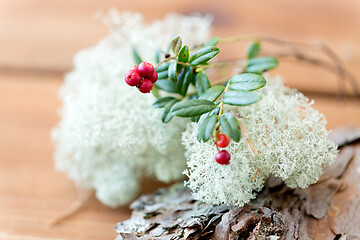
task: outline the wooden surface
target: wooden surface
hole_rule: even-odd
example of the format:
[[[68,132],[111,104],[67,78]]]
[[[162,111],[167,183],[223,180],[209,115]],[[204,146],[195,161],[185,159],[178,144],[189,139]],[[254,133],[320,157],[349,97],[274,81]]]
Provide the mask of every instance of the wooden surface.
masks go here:
[[[57,99],[57,92],[62,82],[63,73],[71,69],[73,55],[80,49],[94,44],[106,34],[106,29],[92,20],[92,14],[98,9],[108,9],[111,5],[123,10],[129,9],[143,11],[146,20],[162,17],[169,11],[188,13],[196,11],[214,14],[214,33],[226,36],[245,33],[262,33],[292,40],[304,41],[321,40],[328,42],[332,47],[340,52],[349,68],[360,79],[360,14],[360,2],[356,0],[306,0],[298,1],[278,0],[240,1],[232,0],[226,1],[220,6],[217,1],[174,1],[170,2],[157,0],[151,1],[119,1],[81,0],[77,1],[61,0],[48,1],[44,0],[1,0],[0,5],[0,239],[32,240],[37,239],[113,239],[116,235],[112,228],[115,223],[129,217],[128,208],[111,209],[102,205],[93,199],[74,217],[53,228],[48,227],[49,222],[71,204],[76,198],[75,188],[65,175],[58,173],[54,170],[52,157],[53,149],[49,139],[50,130],[59,120],[56,112],[60,105]],[[360,126],[360,101],[350,98],[345,102],[338,102],[335,97],[336,87],[336,78],[322,71],[292,65],[284,63],[278,71],[287,78],[288,84],[307,92],[315,101],[315,107],[322,111],[328,119],[328,128],[350,123]],[[221,57],[226,59],[234,51],[226,45]]]

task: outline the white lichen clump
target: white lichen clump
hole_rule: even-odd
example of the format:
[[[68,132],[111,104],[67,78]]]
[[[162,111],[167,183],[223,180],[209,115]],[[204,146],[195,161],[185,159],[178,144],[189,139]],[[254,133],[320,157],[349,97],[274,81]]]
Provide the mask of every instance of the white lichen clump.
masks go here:
[[[149,25],[145,24],[140,14],[132,13],[126,13],[120,14],[113,10],[105,17],[105,21],[111,30],[110,34],[95,46],[81,51],[74,58],[74,70],[65,76],[65,83],[59,95],[64,104],[61,112],[62,120],[53,132],[53,140],[56,146],[55,159],[57,169],[67,173],[79,186],[96,189],[97,198],[103,203],[113,207],[131,202],[138,193],[141,179],[145,176],[151,177],[155,176],[158,180],[166,182],[183,178],[182,172],[186,166],[183,147],[181,143],[181,134],[187,122],[182,119],[173,119],[171,123],[165,125],[161,121],[162,110],[153,109],[151,105],[155,99],[151,94],[142,94],[137,90],[128,86],[124,82],[124,74],[134,65],[131,44],[135,45],[143,60],[154,63],[156,49],[160,48],[166,52],[170,39],[179,34],[189,46],[204,42],[208,39],[211,19],[209,17],[169,15],[162,21],[156,21]]]
[[[285,87],[280,78],[268,80],[267,85],[260,91],[263,97],[260,102],[246,107],[224,107],[225,112],[232,112],[241,116],[240,121],[248,138],[252,141],[258,152],[254,158],[244,136],[239,143],[232,141],[226,149],[231,155],[230,165],[219,165],[214,158],[217,151],[213,141],[201,143],[196,140],[196,124],[190,123],[182,137],[182,141],[187,151],[188,163],[188,168],[185,172],[189,179],[187,183],[197,199],[213,204],[222,204],[242,206],[256,196],[256,192],[261,190],[265,181],[271,174],[284,180],[285,184],[292,188],[298,187],[304,188],[318,180],[324,166],[332,163],[337,154],[337,149],[334,143],[327,139],[328,132],[325,127],[326,121],[323,115],[314,109],[311,102],[302,94],[292,89]],[[259,176],[253,181],[254,177],[259,170]]]

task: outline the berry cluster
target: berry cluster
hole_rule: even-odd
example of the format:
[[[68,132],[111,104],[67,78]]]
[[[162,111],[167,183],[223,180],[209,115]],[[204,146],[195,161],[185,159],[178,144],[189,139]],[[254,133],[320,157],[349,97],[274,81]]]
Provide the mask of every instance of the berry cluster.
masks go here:
[[[230,161],[231,156],[229,152],[225,150],[220,150],[215,156],[215,158],[216,162],[222,165],[224,164],[227,165],[231,162]],[[218,148],[224,148],[228,146],[230,142],[230,138],[225,134],[221,134],[217,135],[217,140],[215,143]]]
[[[154,70],[154,66],[150,63],[146,62],[142,62],[137,67],[137,65],[133,67],[126,73],[125,77],[125,81],[128,85],[137,87],[141,93],[150,93],[153,87],[153,83],[157,82],[158,77],[158,73]]]

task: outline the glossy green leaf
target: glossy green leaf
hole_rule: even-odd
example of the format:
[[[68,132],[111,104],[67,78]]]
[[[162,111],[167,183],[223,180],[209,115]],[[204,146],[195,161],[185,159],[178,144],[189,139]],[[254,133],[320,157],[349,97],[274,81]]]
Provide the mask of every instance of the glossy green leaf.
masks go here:
[[[143,62],[141,58],[134,45],[132,43],[132,51],[134,60],[137,65],[138,65],[142,62]]]
[[[169,97],[165,97],[159,98],[151,105],[155,108],[161,108],[165,107],[166,104],[173,100],[175,100],[175,98],[173,97],[167,96]]]
[[[218,43],[220,39],[219,37],[214,37],[209,40],[209,41],[202,45],[202,47],[212,46],[216,46]]]
[[[188,62],[189,58],[189,47],[186,45],[184,45],[179,52],[178,57],[178,62],[182,62],[184,63]]]
[[[153,87],[151,91],[151,92],[156,98],[160,98],[159,88],[155,85],[153,85]]]
[[[182,40],[180,36],[175,37],[172,41],[171,40],[170,46],[172,50],[175,54],[176,55],[177,55],[181,48],[182,44]]]
[[[194,53],[191,57],[189,61],[193,66],[205,63],[214,57],[219,53],[219,49],[217,47],[213,46],[209,46],[200,49]]]
[[[211,85],[209,80],[208,79],[208,78],[204,72],[201,72],[197,73],[195,78],[195,82],[197,93],[199,96],[204,93],[207,89],[211,88]]]
[[[163,123],[167,123],[170,122],[174,115],[171,112],[171,108],[174,107],[172,106],[178,102],[178,101],[179,100],[176,99],[172,100],[165,105],[163,113],[161,119]]]
[[[262,97],[258,93],[249,91],[245,91],[239,90],[241,91],[230,91],[224,94],[222,101],[227,104],[231,105],[244,106],[252,104],[257,102],[261,100]]]
[[[213,133],[217,122],[217,116],[214,114],[206,113],[201,116],[199,121],[198,124],[198,128],[197,137],[198,141],[202,142],[206,142],[209,140]]]
[[[157,80],[157,82],[155,84],[158,88],[168,92],[174,93],[178,93],[178,88],[177,84],[176,84],[173,82],[167,79],[159,79],[161,80]]]
[[[171,112],[174,115],[182,117],[191,117],[200,115],[205,113],[211,111],[216,108],[216,107],[213,102],[209,101],[210,100],[199,99],[195,99],[193,100],[188,100],[177,103],[172,107]]]
[[[179,93],[183,96],[185,96],[187,92],[189,86],[192,80],[193,68],[190,66],[186,66],[183,70],[179,75],[178,77],[178,81]]]
[[[190,120],[193,122],[197,123],[199,121],[200,117],[201,116],[194,116],[189,118],[191,119]]]
[[[254,58],[255,57],[260,53],[261,47],[260,42],[256,41],[252,42],[251,42],[248,48],[247,55],[248,59]]]
[[[165,62],[161,64],[157,67],[156,68],[155,70],[159,73],[160,72],[169,70],[168,69],[170,64],[167,62]]]
[[[232,90],[244,90],[251,91],[259,89],[265,86],[266,85],[266,81],[264,77],[262,75],[254,73],[242,73],[231,78],[229,88]]]
[[[177,62],[174,62],[170,64],[168,70],[168,76],[171,81],[176,82],[177,82],[177,64],[178,66]]]
[[[225,87],[221,85],[217,85],[217,86],[212,87],[208,89],[202,94],[199,97],[199,99],[205,99],[214,102],[223,92],[225,88]]]
[[[163,79],[167,79],[168,77],[168,73],[169,63],[164,63],[162,64],[155,69],[158,74],[158,80]]]
[[[168,71],[161,71],[163,72],[158,72],[158,80],[164,79],[168,79]]]
[[[265,71],[270,70],[278,66],[279,63],[277,59],[272,57],[259,57],[255,58],[251,58],[248,62],[247,69],[246,67],[246,72],[259,73],[261,73]]]
[[[198,122],[201,116],[201,115],[197,116],[190,117],[190,120],[193,122]],[[193,94],[189,96],[188,99],[188,100],[197,99],[197,95],[195,94]]]
[[[188,100],[198,99],[197,95],[196,94],[192,94],[188,96]]]
[[[238,121],[233,115],[229,113],[226,113],[220,116],[220,124],[225,133],[232,139],[237,142],[239,142],[242,134],[241,133],[240,126]]]

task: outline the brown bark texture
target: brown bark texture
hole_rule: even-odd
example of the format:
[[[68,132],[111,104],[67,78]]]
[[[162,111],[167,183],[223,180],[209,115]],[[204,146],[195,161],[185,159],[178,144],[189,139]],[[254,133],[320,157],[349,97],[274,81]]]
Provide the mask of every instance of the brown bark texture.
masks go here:
[[[338,145],[340,150],[337,160],[330,166],[326,167],[319,181],[305,189],[291,189],[285,186],[280,178],[270,177],[262,191],[258,193],[257,198],[243,207],[233,207],[222,205],[218,206],[206,204],[194,199],[189,189],[181,183],[168,188],[163,188],[152,194],[144,195],[132,203],[131,207],[133,211],[131,218],[123,222],[119,222],[114,228],[119,234],[117,240],[146,240],[151,239],[160,240],[197,239],[226,240],[231,239],[267,239],[271,240],[284,239],[360,239],[360,143],[360,128],[345,126],[334,130],[329,137]]]

